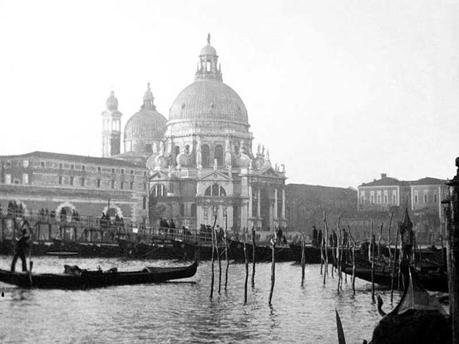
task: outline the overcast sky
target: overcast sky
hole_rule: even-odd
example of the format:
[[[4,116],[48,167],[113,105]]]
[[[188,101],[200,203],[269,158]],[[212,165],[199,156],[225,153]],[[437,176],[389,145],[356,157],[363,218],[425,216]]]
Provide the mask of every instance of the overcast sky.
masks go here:
[[[151,83],[157,109],[167,118],[171,104],[180,91],[193,81],[199,52],[205,44],[208,31],[220,57],[224,82],[236,90],[246,105],[255,142],[269,147],[272,162],[285,163],[289,182],[353,187],[378,177],[381,172],[407,181],[427,176],[443,178],[453,177],[455,156],[459,156],[459,43],[459,4],[444,0],[368,1],[319,0],[255,1],[171,1],[8,1],[0,0],[0,154],[19,154],[37,150],[97,156],[101,155],[101,113],[111,89],[115,91],[123,117],[122,126],[140,107],[147,82]]]

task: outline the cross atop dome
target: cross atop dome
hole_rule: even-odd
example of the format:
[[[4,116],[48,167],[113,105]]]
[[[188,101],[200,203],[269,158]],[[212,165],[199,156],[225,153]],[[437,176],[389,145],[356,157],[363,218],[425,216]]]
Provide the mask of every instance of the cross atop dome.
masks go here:
[[[215,80],[222,81],[222,77],[220,65],[218,65],[218,56],[215,48],[210,45],[211,36],[208,32],[207,39],[207,45],[202,48],[199,57],[200,61],[199,61],[196,73],[196,80],[205,79],[211,79]]]

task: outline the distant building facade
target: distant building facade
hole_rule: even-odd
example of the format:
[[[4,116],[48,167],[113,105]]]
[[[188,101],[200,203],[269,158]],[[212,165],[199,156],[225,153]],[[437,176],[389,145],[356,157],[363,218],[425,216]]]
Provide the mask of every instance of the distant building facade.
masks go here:
[[[139,222],[145,222],[147,218],[147,205],[148,198],[146,169],[134,163],[108,158],[99,158],[44,152],[34,152],[26,154],[13,156],[0,156],[0,203],[5,213],[8,202],[14,201],[22,205],[26,216],[33,212],[37,214],[43,208],[55,212],[58,216],[64,208],[67,213],[75,211],[86,216],[100,217],[101,213],[110,210],[120,217]]]
[[[441,202],[447,194],[446,180],[428,177],[413,181],[401,181],[397,179],[389,177],[385,174],[381,174],[381,178],[368,183],[361,184],[358,188],[358,211],[387,211],[394,207],[406,207],[414,212],[418,212],[423,211],[436,214],[441,219],[442,217]]]
[[[287,221],[291,230],[310,234],[314,225],[319,229],[323,229],[324,225],[324,214],[326,215],[329,226],[335,229],[337,220],[340,215],[343,220],[353,217],[356,212],[357,192],[355,189],[301,184],[289,184],[286,186],[287,208]]]
[[[401,218],[405,207],[409,209],[416,230],[418,234],[418,238],[424,242],[432,242],[435,236],[439,236],[444,217],[441,205],[441,202],[447,195],[448,190],[445,184],[446,180],[428,177],[413,181],[403,181],[389,177],[385,174],[381,174],[381,178],[368,183],[361,184],[358,188],[358,210],[360,214],[360,218],[365,228],[369,228],[370,219],[380,220],[385,218],[386,223],[390,213],[392,213],[394,218],[394,226]]]

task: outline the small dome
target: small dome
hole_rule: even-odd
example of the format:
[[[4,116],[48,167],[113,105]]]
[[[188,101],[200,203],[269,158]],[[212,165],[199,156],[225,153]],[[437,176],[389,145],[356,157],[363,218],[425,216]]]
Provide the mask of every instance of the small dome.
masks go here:
[[[246,108],[243,102],[239,96],[233,89],[222,82],[217,80],[206,79],[196,81],[184,89],[176,98],[170,109],[169,120],[220,120],[236,122],[241,122],[248,125],[248,117]]]
[[[144,108],[132,116],[128,121],[125,126],[124,135],[124,139],[130,141],[143,141],[148,142],[162,139],[166,128],[166,118],[161,114],[155,110],[147,109]]]
[[[212,46],[209,44],[206,45],[206,46],[201,49],[200,56],[206,55],[210,55],[215,56],[217,55],[216,49]]]

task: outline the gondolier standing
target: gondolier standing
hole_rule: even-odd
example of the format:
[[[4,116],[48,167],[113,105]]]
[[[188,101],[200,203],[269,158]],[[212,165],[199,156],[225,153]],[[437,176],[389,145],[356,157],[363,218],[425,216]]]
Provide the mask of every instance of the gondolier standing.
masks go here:
[[[22,263],[22,271],[27,273],[26,254],[29,254],[30,246],[29,242],[30,238],[28,228],[28,223],[24,222],[21,229],[22,230],[22,234],[20,238],[18,240],[15,247],[15,254],[14,254],[11,266],[11,271],[14,272],[15,270],[16,263],[18,258],[20,258]]]
[[[402,247],[402,261],[409,263],[411,262],[412,254],[413,253],[414,239],[413,225],[409,217],[408,213],[408,209],[405,210],[405,215],[403,223],[401,223],[400,228]]]

